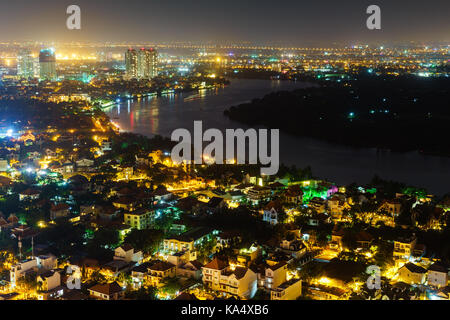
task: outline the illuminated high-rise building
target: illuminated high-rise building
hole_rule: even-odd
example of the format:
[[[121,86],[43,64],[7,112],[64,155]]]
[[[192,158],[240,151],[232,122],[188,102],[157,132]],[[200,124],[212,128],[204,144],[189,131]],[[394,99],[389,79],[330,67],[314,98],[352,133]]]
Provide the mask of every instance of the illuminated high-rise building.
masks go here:
[[[138,68],[137,69],[137,77],[140,79],[151,79],[157,76],[158,72],[157,67],[157,52],[153,48],[147,49],[143,48],[139,50],[137,61]]]
[[[52,81],[56,80],[57,76],[56,71],[56,62],[55,53],[53,49],[45,49],[41,50],[39,55],[40,75],[40,79],[43,80],[48,80]]]
[[[35,74],[34,73],[34,59],[32,55],[30,50],[26,49],[22,49],[24,50],[19,51],[17,58],[17,75],[23,78],[33,78]]]
[[[137,78],[138,72],[138,63],[137,54],[136,50],[132,49],[128,49],[125,55],[126,76],[129,78]]]

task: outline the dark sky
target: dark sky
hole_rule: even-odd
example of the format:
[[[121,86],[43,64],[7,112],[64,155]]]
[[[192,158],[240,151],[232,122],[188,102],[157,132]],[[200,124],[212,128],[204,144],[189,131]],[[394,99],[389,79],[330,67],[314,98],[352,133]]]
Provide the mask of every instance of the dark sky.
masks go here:
[[[0,0],[0,40],[7,40],[72,41],[147,41],[151,42],[176,41],[214,41],[247,41],[259,44],[270,42],[289,43],[297,45],[314,43],[323,44],[342,41],[346,44],[400,41],[450,41],[450,0],[317,0],[313,1],[299,0],[122,0]],[[82,12],[82,31],[68,31],[65,26],[66,16],[66,7],[71,4],[80,5]],[[366,7],[372,4],[378,4],[382,10],[382,31],[370,31],[366,29]]]

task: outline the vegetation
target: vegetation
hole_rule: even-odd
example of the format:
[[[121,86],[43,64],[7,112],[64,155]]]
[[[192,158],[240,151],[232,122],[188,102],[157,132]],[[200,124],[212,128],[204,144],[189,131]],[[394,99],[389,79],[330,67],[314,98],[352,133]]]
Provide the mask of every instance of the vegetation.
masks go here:
[[[228,117],[252,126],[263,125],[272,128],[277,128],[296,135],[317,138],[336,143],[360,147],[378,147],[402,151],[417,150],[429,153],[449,155],[450,142],[447,138],[446,128],[450,115],[447,103],[450,98],[450,78],[419,79],[413,76],[392,77],[386,76],[370,76],[359,74],[356,80],[341,82],[328,82],[320,87],[314,87],[288,92],[284,91],[271,93],[260,99],[255,99],[251,102],[232,107],[224,112]],[[420,126],[421,130],[414,130]]]

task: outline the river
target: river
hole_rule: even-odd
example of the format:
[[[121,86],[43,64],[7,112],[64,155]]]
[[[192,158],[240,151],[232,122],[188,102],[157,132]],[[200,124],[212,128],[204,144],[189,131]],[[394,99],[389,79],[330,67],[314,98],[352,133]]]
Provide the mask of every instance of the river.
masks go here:
[[[362,184],[367,183],[376,174],[385,179],[399,181],[407,184],[426,188],[430,193],[442,195],[450,191],[450,158],[422,155],[417,152],[402,153],[372,149],[358,149],[340,145],[336,145],[309,138],[302,138],[280,133],[280,162],[290,165],[294,164],[300,167],[311,166],[315,176],[340,184],[355,182]],[[148,97],[137,100],[127,100],[104,110],[123,130],[150,136],[158,134],[164,136],[170,137],[172,131],[178,128],[186,128],[192,131],[194,120],[203,120],[203,131],[207,128],[217,128],[223,130],[227,128],[246,128],[246,126],[231,120],[223,115],[223,111],[231,106],[246,102],[277,90],[291,90],[308,86],[306,83],[298,82],[259,80],[237,80],[231,80],[231,85],[221,88],[188,93],[172,94],[160,97]]]

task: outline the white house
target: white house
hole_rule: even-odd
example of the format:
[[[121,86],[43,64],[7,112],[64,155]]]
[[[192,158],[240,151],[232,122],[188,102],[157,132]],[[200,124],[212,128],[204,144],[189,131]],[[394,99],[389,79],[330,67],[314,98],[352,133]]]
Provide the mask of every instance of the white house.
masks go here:
[[[226,293],[248,299],[253,297],[257,289],[257,275],[251,269],[242,267],[231,268],[227,262],[216,258],[202,268],[203,274],[202,280],[205,286],[217,291]]]
[[[277,201],[271,201],[264,207],[263,214],[263,221],[270,223],[271,225],[275,225],[278,223],[279,215],[282,211],[283,210],[281,204]]]
[[[299,297],[301,296],[301,291],[302,289],[301,284],[301,280],[299,279],[292,279],[282,284],[276,288],[271,290],[271,300],[295,300]]]
[[[76,160],[76,165],[79,167],[90,167],[94,165],[94,161],[89,159],[84,158],[82,159],[81,159],[77,161]]]
[[[434,263],[434,264],[430,266],[427,272],[427,275],[428,285],[433,286],[439,288],[447,286],[448,282],[448,270],[442,265],[438,263]]]
[[[121,260],[129,263],[132,262],[140,263],[143,259],[143,255],[142,251],[135,252],[133,247],[129,244],[125,244],[115,249],[115,254],[113,258],[115,260]]]

